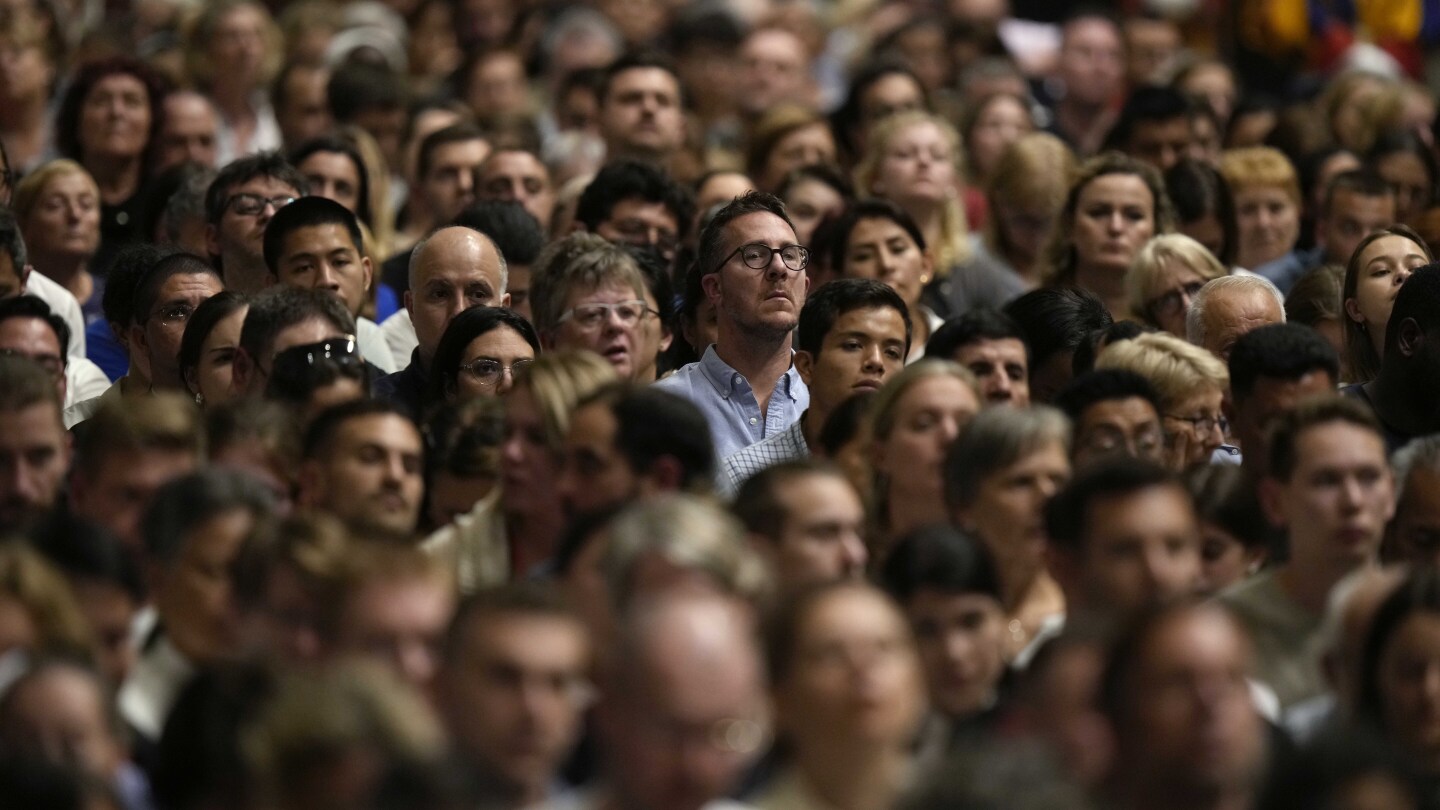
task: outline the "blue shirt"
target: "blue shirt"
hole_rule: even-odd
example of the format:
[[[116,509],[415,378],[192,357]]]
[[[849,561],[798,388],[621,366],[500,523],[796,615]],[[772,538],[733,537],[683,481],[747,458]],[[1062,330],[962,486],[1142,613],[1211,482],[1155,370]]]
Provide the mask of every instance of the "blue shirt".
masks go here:
[[[1255,274],[1265,278],[1275,284],[1282,294],[1288,295],[1291,288],[1311,268],[1306,262],[1306,256],[1300,252],[1292,251],[1286,255],[1252,269]]]
[[[129,368],[129,357],[126,349],[116,338],[108,322],[102,319],[87,323],[85,331],[87,358],[100,367],[113,382],[126,375]]]
[[[718,458],[723,459],[769,436],[780,432],[794,424],[809,405],[809,392],[793,364],[775,384],[766,413],[762,414],[753,389],[745,377],[721,360],[711,344],[700,361],[686,365],[670,376],[655,383],[656,387],[685,398],[694,403],[705,416],[710,426]]]

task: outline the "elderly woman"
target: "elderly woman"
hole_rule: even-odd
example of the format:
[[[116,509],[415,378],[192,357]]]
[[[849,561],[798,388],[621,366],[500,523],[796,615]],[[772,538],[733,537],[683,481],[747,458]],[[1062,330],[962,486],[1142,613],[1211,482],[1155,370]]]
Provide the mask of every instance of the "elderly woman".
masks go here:
[[[1236,257],[1238,265],[1270,280],[1283,292],[1287,292],[1306,268],[1294,250],[1299,237],[1302,199],[1297,172],[1289,160],[1277,149],[1259,146],[1230,150],[1222,154],[1220,170],[1232,193],[1238,230],[1238,246]]]
[[[1128,313],[1125,279],[1139,249],[1155,235],[1172,231],[1173,211],[1158,172],[1148,164],[1116,152],[1108,152],[1082,163],[1042,255],[1040,277],[1045,286],[1075,286],[1098,295],[1115,320],[1123,319]]]
[[[1130,371],[1146,378],[1158,395],[1163,425],[1166,433],[1166,463],[1170,468],[1180,471],[1208,463],[1212,455],[1225,442],[1228,423],[1222,412],[1222,403],[1229,384],[1228,372],[1224,364],[1209,352],[1172,335],[1164,333],[1148,333],[1130,340],[1113,343],[1100,354],[1095,363],[1096,370],[1112,368]]]
[[[91,265],[101,243],[101,192],[94,179],[80,164],[68,159],[59,159],[46,164],[28,176],[16,186],[12,200],[16,217],[28,251],[30,264],[39,272],[66,289],[75,296],[87,324],[104,318],[101,306],[105,283],[104,277],[91,272]]]
[[[1137,253],[1126,282],[1130,312],[1142,322],[1180,338],[1186,338],[1186,315],[1193,299],[1206,282],[1227,275],[1226,270],[1209,250],[1191,237],[1180,234],[1163,234],[1153,238]]]
[[[1368,236],[1359,243],[1346,268],[1341,296],[1345,316],[1343,322],[1345,350],[1343,356],[1348,366],[1349,382],[1363,383],[1374,379],[1379,373],[1390,314],[1401,286],[1414,270],[1433,261],[1429,247],[1414,231],[1403,225],[1395,225]]]
[[[962,528],[977,535],[994,561],[1007,621],[1006,656],[1013,659],[1043,631],[1064,615],[1064,599],[1059,586],[1047,571],[1045,560],[1047,541],[1043,516],[1045,504],[1069,479],[1070,424],[1062,412],[1042,405],[1027,409],[991,408],[976,416],[959,436],[946,459],[945,499],[950,514]]]

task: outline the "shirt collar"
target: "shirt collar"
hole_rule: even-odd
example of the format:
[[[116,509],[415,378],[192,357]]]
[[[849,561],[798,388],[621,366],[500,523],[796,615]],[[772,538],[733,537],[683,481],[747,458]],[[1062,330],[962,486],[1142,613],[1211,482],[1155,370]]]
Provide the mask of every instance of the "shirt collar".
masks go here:
[[[743,376],[719,357],[714,344],[710,344],[699,363],[699,370],[719,393],[725,395],[738,389],[742,382],[748,385]],[[792,349],[792,362],[778,383],[777,387],[783,387],[784,394],[793,401],[796,397],[794,392],[800,380],[797,369],[793,361],[794,353]]]

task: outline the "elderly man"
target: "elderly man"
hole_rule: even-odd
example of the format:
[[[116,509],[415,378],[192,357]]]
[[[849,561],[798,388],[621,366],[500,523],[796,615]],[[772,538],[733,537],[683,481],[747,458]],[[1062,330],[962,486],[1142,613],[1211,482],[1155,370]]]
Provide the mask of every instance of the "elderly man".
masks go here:
[[[1224,361],[1228,361],[1231,350],[1241,336],[1261,326],[1285,321],[1284,298],[1272,282],[1257,276],[1236,275],[1223,277],[1207,282],[1196,295],[1185,320],[1188,341],[1209,351]]]

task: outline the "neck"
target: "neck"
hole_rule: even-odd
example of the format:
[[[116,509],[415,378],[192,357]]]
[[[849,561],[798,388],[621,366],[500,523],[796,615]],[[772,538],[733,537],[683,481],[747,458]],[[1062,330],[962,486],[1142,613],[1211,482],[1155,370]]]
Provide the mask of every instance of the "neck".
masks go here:
[[[817,455],[820,448],[819,436],[833,409],[816,405],[813,398],[810,405],[800,418],[802,435],[812,455]]]
[[[1095,105],[1082,102],[1068,95],[1056,106],[1056,119],[1060,129],[1071,137],[1081,154],[1089,154],[1097,151],[1104,135],[1110,127],[1112,116],[1105,104]]]
[[[1354,565],[1340,566],[1329,564],[1325,561],[1306,561],[1293,556],[1290,561],[1278,569],[1275,575],[1276,581],[1282,591],[1312,616],[1318,618],[1324,615],[1329,595],[1336,583],[1359,567]]]
[[[1102,299],[1114,318],[1119,321],[1127,312],[1127,297],[1124,283],[1125,271],[1117,272],[1110,268],[1097,267],[1077,264],[1074,275],[1074,285],[1092,292]]]
[[[136,191],[140,183],[142,162],[140,156],[128,157],[96,156],[86,160],[85,167],[93,176],[99,189],[102,201],[111,204],[120,203],[130,198]]]
[[[908,766],[908,760],[898,746],[872,746],[858,747],[843,743],[811,747],[796,746],[793,763],[798,777],[810,793],[821,799],[824,806],[844,810],[866,810],[891,806],[902,785]]]
[[[948,522],[948,518],[942,498],[939,493],[899,492],[892,487],[887,497],[888,526],[886,533],[891,542],[918,528],[930,525]]]
[[[715,350],[720,359],[743,376],[750,385],[763,412],[776,383],[789,369],[792,361],[791,352],[791,333],[773,334],[759,334],[739,329],[727,321],[722,320]]]
[[[88,300],[93,290],[93,279],[87,269],[86,259],[77,259],[71,255],[50,255],[31,253],[32,262],[35,267],[44,269],[44,275],[64,287],[75,296],[82,305]]]

